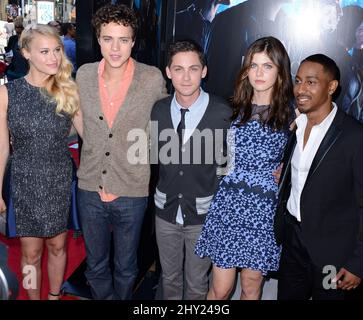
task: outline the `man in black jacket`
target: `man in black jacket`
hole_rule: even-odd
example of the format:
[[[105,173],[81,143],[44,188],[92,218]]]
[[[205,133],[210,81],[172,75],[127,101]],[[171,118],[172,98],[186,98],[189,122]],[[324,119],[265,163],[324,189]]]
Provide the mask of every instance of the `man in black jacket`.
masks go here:
[[[336,104],[332,102],[332,97],[339,84],[340,73],[336,63],[325,55],[315,54],[302,61],[296,76],[294,91],[298,109],[301,114],[296,120],[297,129],[290,139],[285,153],[284,164],[281,180],[278,211],[275,217],[275,233],[277,242],[283,246],[279,272],[278,299],[318,299],[341,300],[347,298],[347,292],[356,288],[360,284],[363,274],[363,125],[337,108]]]
[[[177,11],[175,18],[175,37],[179,39],[192,37],[193,40],[201,46],[204,51],[206,43],[210,30],[211,24],[217,13],[218,8],[221,4],[226,5],[230,4],[230,0],[195,0],[190,4],[187,7]]]
[[[209,73],[205,88],[207,91],[226,98],[230,98],[233,94],[233,90],[236,77],[243,63],[244,55],[251,43],[263,36],[271,35],[280,38],[279,29],[275,22],[276,15],[284,4],[292,0],[247,0],[220,13],[214,19],[210,28],[210,33],[206,40],[205,48],[209,69]]]

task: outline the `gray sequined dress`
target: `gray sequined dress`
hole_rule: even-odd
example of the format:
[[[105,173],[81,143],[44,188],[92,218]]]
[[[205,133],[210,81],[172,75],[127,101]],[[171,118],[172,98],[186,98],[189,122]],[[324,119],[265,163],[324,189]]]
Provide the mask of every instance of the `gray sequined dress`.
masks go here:
[[[67,230],[71,198],[72,164],[67,142],[72,122],[68,115],[56,115],[55,110],[56,104],[48,99],[45,95],[41,93],[40,89],[29,84],[23,77],[6,84],[8,92],[8,124],[12,141],[13,151],[11,157],[11,195],[13,202],[17,236],[52,237]]]

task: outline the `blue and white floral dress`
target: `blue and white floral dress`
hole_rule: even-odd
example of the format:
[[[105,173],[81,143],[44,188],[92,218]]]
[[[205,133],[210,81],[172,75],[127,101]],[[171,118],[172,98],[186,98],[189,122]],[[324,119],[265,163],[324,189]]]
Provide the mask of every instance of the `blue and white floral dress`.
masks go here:
[[[237,125],[239,118],[232,123],[228,140],[234,165],[230,166],[230,171],[223,179],[212,202],[201,234],[196,246],[195,253],[201,257],[207,256],[211,258],[213,264],[221,268],[247,268],[261,271],[264,276],[269,271],[274,271],[278,269],[281,250],[276,244],[273,229],[273,222],[277,204],[277,194],[278,186],[274,180],[272,173],[278,166],[282,160],[283,152],[289,136],[288,130],[282,131],[274,131],[270,128],[263,125],[259,119],[253,116],[250,121],[241,126]],[[269,110],[269,106],[259,106],[253,105],[253,115],[264,113]]]

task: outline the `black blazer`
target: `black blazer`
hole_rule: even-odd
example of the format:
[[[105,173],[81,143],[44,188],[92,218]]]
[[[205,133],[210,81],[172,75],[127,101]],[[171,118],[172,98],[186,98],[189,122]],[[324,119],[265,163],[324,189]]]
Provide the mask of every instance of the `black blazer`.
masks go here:
[[[317,266],[334,265],[337,269],[343,267],[363,279],[363,125],[354,119],[338,109],[337,113],[320,146],[314,158],[304,187],[301,196],[300,208],[301,212],[301,227],[304,243],[312,260]],[[277,244],[284,243],[284,216],[286,212],[286,205],[291,191],[291,160],[296,144],[296,134],[292,134],[285,150],[284,164],[279,187],[279,201],[274,225]]]

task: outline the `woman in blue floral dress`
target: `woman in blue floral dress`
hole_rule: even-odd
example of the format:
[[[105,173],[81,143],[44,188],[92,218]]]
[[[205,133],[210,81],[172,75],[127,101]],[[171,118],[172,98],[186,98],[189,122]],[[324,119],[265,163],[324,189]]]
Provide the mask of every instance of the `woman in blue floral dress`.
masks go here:
[[[212,203],[204,226],[196,247],[196,254],[201,257],[209,256],[213,263],[213,282],[208,294],[208,299],[228,299],[235,282],[236,268],[241,268],[241,299],[259,299],[262,291],[263,278],[267,273],[278,269],[281,248],[276,245],[273,230],[273,221],[276,209],[278,186],[274,179],[273,173],[279,166],[288,137],[292,113],[291,103],[293,99],[289,57],[281,42],[272,36],[256,40],[248,50],[241,70],[238,76],[232,103],[234,110],[233,120],[228,139],[231,155],[228,173],[221,182]]]

